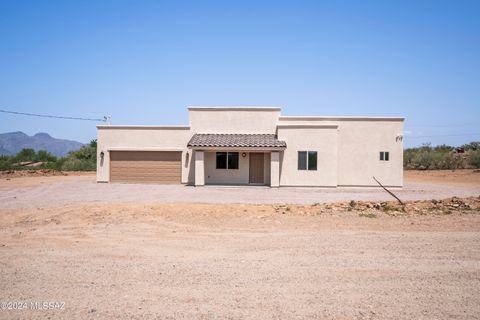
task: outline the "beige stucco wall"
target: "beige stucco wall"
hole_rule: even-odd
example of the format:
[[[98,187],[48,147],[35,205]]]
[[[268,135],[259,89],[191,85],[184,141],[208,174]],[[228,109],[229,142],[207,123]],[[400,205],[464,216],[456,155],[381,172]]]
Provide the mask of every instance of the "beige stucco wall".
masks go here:
[[[269,152],[265,152],[264,155],[264,182],[266,185],[270,185],[271,167],[270,169],[271,163],[271,153]]]
[[[294,125],[290,126],[279,126],[278,131],[278,136],[279,140],[284,140],[287,144],[287,149],[280,154],[280,186],[326,186],[333,187],[337,186],[337,128],[334,126],[309,126]],[[317,151],[317,170],[298,170],[298,151]]]
[[[404,123],[403,118],[373,117],[281,117],[279,121],[279,139],[282,133],[281,126],[293,126],[338,125],[338,135],[336,140],[337,158],[337,186],[378,186],[371,176],[374,176],[387,186],[403,187],[403,139],[397,137],[403,137]],[[287,141],[287,149],[284,154],[292,154],[303,150],[292,150],[296,148],[297,138]],[[379,151],[389,151],[390,161],[379,161]],[[282,165],[281,175],[296,175],[291,171],[285,172]],[[308,140],[317,135],[310,137],[307,135],[303,136]],[[290,181],[290,177],[287,177],[284,181]]]
[[[206,184],[248,184],[249,176],[249,156],[247,152],[246,157],[242,157],[242,153],[239,152],[239,169],[216,169],[216,152],[205,152],[205,180]]]
[[[239,151],[239,169],[216,169],[216,152],[205,152],[204,167],[205,165],[205,184],[229,184],[234,185],[249,184],[249,152],[245,152],[246,156],[242,157],[243,151]],[[264,153],[264,182],[266,185],[270,184],[270,153]]]
[[[397,136],[403,136],[403,121],[342,121],[339,126],[338,151],[339,156],[338,161],[338,186],[378,186],[371,176],[374,176],[386,186],[390,186],[399,187],[403,186],[403,139],[398,139]],[[379,161],[379,155],[380,151],[389,151],[390,161]]]
[[[192,160],[191,151],[186,147],[191,135],[188,127],[157,127],[151,126],[147,127],[121,126],[98,126],[97,135],[97,182],[109,182],[110,166],[109,150],[115,150],[136,151],[140,150],[151,151],[182,151],[182,183],[187,183],[188,179],[188,171],[190,167],[190,163],[186,163],[187,158],[186,153],[189,153],[188,162]],[[103,162],[100,154],[103,150],[104,155]]]
[[[197,133],[268,133],[272,134],[276,132],[276,127],[280,113],[280,108],[227,108],[223,109],[215,108],[203,108],[189,107],[189,119],[192,134]]]
[[[182,183],[194,184],[195,178],[195,158],[194,151],[187,148],[187,143],[194,133],[278,133],[278,139],[287,141],[287,149],[281,152],[279,161],[280,185],[307,186],[377,186],[371,176],[376,177],[387,186],[403,186],[403,142],[398,137],[403,135],[403,120],[399,118],[311,117],[281,117],[279,108],[253,108],[247,107],[235,109],[202,108],[192,107],[188,109],[190,126],[98,126],[98,145],[97,182],[109,182],[109,150],[125,150],[182,151]],[[209,151],[204,154],[205,184],[248,184],[248,155],[244,158],[240,157],[239,170],[215,170],[215,152]],[[297,170],[298,151],[318,151],[317,171]],[[277,183],[276,177],[272,180],[270,173],[276,171],[277,162],[271,168],[270,152],[265,152],[265,183]],[[389,151],[391,161],[379,161],[379,151]],[[105,155],[102,162],[100,154],[103,150]]]

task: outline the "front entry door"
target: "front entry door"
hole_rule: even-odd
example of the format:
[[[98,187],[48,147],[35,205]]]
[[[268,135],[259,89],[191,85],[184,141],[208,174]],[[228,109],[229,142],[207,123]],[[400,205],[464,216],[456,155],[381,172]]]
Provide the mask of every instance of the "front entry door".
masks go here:
[[[264,154],[262,153],[250,153],[249,166],[249,183],[254,184],[264,184]]]

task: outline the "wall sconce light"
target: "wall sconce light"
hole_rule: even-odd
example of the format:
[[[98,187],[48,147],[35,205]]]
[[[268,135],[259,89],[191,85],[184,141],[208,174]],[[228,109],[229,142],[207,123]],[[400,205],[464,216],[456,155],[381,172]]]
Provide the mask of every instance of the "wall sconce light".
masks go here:
[[[246,153],[244,151],[242,154],[242,157],[246,157]]]
[[[104,153],[102,150],[100,153],[100,157],[103,158],[104,158]]]

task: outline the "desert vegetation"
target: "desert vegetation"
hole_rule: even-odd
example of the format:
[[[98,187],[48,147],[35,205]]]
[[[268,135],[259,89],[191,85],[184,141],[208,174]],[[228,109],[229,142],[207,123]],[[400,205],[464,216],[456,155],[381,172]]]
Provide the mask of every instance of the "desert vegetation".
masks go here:
[[[0,156],[0,170],[22,170],[26,169],[31,170],[42,170],[46,169],[62,171],[96,171],[96,154],[97,144],[96,140],[92,140],[89,144],[85,145],[77,150],[69,152],[65,157],[57,157],[44,150],[35,151],[34,149],[28,148],[23,149],[14,156]]]
[[[480,168],[480,142],[473,142],[457,147],[446,145],[431,146],[428,142],[419,147],[405,149],[403,162],[405,170],[450,170],[474,168]],[[44,169],[64,171],[96,171],[96,155],[97,141],[93,139],[90,143],[77,150],[69,152],[65,157],[57,157],[44,150],[36,151],[30,148],[23,149],[14,156],[0,156],[0,170],[19,170],[26,169],[31,170]]]
[[[408,170],[435,170],[475,168],[480,168],[480,142],[472,142],[458,147],[454,147],[446,145],[441,145],[433,147],[429,144],[425,144],[419,147],[405,149],[404,154],[404,168]]]

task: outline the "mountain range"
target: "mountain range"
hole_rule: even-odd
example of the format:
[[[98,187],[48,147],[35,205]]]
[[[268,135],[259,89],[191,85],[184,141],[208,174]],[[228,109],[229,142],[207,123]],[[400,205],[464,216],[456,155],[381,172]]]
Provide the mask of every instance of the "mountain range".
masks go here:
[[[19,131],[17,132],[13,132],[0,134],[0,155],[15,155],[24,148],[31,148],[36,151],[45,150],[56,156],[64,156],[69,152],[81,148],[84,144],[76,141],[52,138],[48,133],[38,133],[32,136],[31,136]]]

